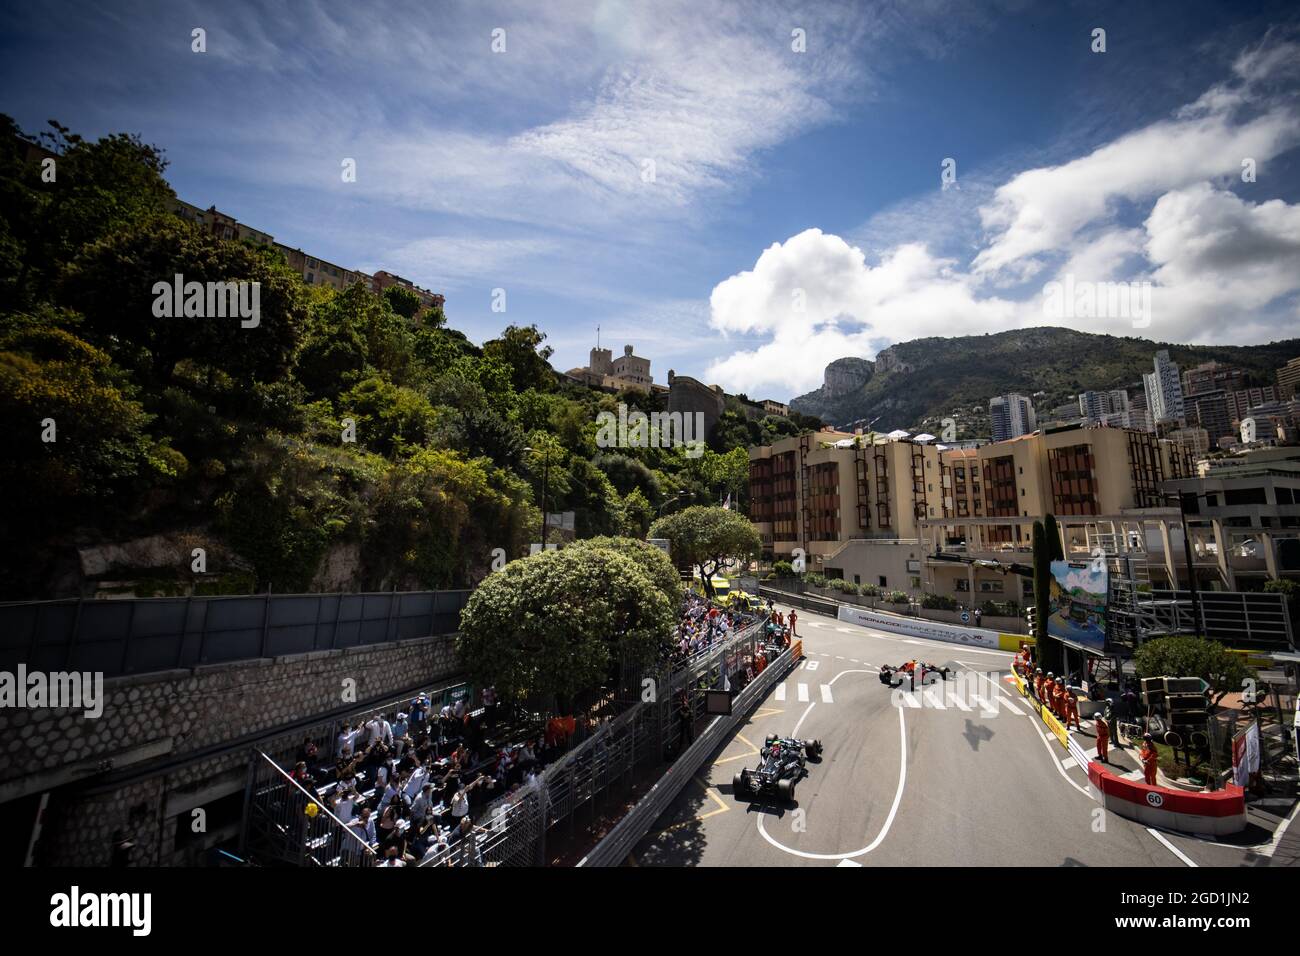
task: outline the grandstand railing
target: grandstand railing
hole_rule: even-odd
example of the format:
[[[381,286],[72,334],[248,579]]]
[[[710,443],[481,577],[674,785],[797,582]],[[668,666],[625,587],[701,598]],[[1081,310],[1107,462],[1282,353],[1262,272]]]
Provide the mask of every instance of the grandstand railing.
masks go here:
[[[490,804],[478,822],[486,829],[481,848],[484,865],[544,865],[548,831],[567,820],[572,823],[579,808],[590,805],[594,814],[596,798],[620,781],[628,781],[638,768],[667,761],[672,741],[680,738],[683,719],[678,694],[703,682],[714,687],[732,657],[737,664],[764,644],[765,617],[742,628],[727,639],[697,654],[655,682],[652,699],[639,702],[598,729],[592,736],[543,770],[533,783]],[[703,715],[703,694],[687,694],[692,725]],[[466,863],[441,857],[429,864],[458,866]],[[767,671],[749,685],[757,684]]]
[[[501,797],[474,814],[478,833],[478,854],[464,854],[456,843],[427,852],[419,866],[509,865],[528,866],[545,864],[547,832],[567,820],[571,824],[577,811],[593,802],[617,782],[628,780],[638,768],[666,761],[674,743],[683,735],[679,693],[693,687],[718,685],[724,667],[730,676],[740,671],[746,655],[752,655],[765,643],[765,616],[738,628],[732,634],[684,660],[637,677],[632,683],[639,688],[647,677],[654,692],[647,701],[640,698],[543,769],[533,783]],[[374,714],[404,710],[412,695],[407,694],[387,705],[367,708],[348,718],[336,718],[276,739],[254,754],[258,783],[266,773],[260,761],[267,761],[302,791],[275,762],[289,763],[294,750],[309,736],[321,754],[332,755],[338,732],[346,721],[354,726]],[[244,829],[253,839],[295,832],[282,819],[274,832],[267,834],[269,793],[250,791],[250,812]],[[692,725],[704,714],[703,694],[687,694]],[[301,853],[302,865],[313,865],[319,855],[310,848]],[[444,686],[430,695],[436,712],[439,694],[463,685],[458,683]],[[293,848],[285,846],[276,855],[285,862],[293,862]],[[311,831],[318,843],[322,834]]]
[[[250,855],[261,862],[306,866],[367,867],[375,865],[375,851],[312,794],[286,773],[265,753],[258,752],[258,757],[250,766],[242,855]],[[317,807],[314,813],[307,812],[310,805]]]

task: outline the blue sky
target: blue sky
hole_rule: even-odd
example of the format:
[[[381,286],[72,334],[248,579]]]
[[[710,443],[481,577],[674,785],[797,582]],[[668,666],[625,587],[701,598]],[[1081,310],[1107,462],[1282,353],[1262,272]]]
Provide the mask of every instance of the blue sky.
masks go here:
[[[1,107],[32,132],[52,117],[86,135],[131,131],[167,149],[171,184],[189,202],[217,207],[291,245],[351,267],[394,271],[446,295],[450,323],[481,342],[509,323],[536,323],[548,336],[559,369],[583,364],[599,324],[604,345],[633,344],[662,383],[669,367],[753,396],[785,399],[819,385],[824,364],[843,355],[869,356],[894,341],[1050,324],[1171,341],[1255,342],[1300,335],[1300,20],[1288,4],[853,3],[565,2],[540,3],[232,3],[9,3],[0,14]],[[1142,281],[1153,289],[1150,314],[1047,313],[1043,286],[1069,275],[1079,285]],[[191,52],[193,28],[206,30],[207,53]],[[342,182],[342,159],[357,160],[357,182]],[[506,313],[491,312],[494,288],[506,289]],[[955,160],[956,180],[942,187],[943,160]],[[1097,27],[1106,30],[1106,52],[1091,50]],[[505,52],[493,52],[493,30],[504,29]],[[1253,160],[1254,182],[1242,181],[1242,161]],[[803,30],[806,50],[795,52],[792,31]]]

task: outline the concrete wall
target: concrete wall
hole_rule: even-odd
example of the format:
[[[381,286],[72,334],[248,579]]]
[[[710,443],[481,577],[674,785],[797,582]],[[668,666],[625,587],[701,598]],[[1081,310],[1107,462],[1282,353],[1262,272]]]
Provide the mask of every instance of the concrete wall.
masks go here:
[[[103,714],[95,720],[68,709],[0,709],[0,802],[8,809],[29,807],[40,792],[52,791],[42,835],[40,862],[46,865],[108,865],[115,841],[125,835],[136,842],[133,860],[137,865],[167,865],[182,862],[207,843],[219,842],[219,833],[176,848],[177,819],[189,831],[192,810],[226,797],[222,818],[229,832],[232,794],[242,793],[249,753],[247,747],[170,768],[159,766],[250,735],[269,733],[295,720],[329,713],[352,703],[364,703],[458,674],[453,634],[387,644],[354,647],[105,680]],[[107,776],[126,769],[143,771],[143,777],[117,785]],[[344,681],[355,681],[349,700]]]

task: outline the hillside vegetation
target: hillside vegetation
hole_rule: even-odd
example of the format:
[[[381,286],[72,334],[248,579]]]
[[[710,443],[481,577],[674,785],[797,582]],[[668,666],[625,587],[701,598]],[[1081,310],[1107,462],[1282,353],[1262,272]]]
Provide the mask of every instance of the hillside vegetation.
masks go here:
[[[1152,371],[1155,351],[1166,349],[1182,369],[1211,360],[1244,367],[1257,385],[1274,384],[1276,368],[1300,354],[1300,338],[1254,346],[1205,346],[1162,343],[1140,338],[1090,334],[1063,328],[1039,327],[978,336],[920,339],[897,344],[890,350],[903,367],[873,373],[861,389],[827,400],[822,388],[792,400],[791,409],[838,424],[879,417],[876,431],[931,427],[949,415],[971,430],[987,419],[987,401],[994,396],[1014,391],[1029,396],[1045,393],[1035,404],[1047,407],[1063,404],[1082,391],[1140,387],[1142,374]]]
[[[574,511],[577,535],[644,535],[655,516],[687,503],[746,497],[748,444],[797,431],[793,422],[725,414],[702,457],[687,458],[681,448],[597,448],[597,415],[624,402],[652,413],[660,400],[632,393],[617,396],[575,385],[554,374],[544,333],[529,324],[511,325],[479,347],[400,287],[378,297],[360,283],[341,291],[305,285],[275,250],[217,238],[174,216],[162,151],[124,134],[89,142],[58,126],[43,139],[58,155],[56,180],[44,182],[40,165],[25,161],[22,133],[8,117],[0,117],[0,424],[7,441],[0,482],[6,506],[0,514],[0,600],[88,594],[112,581],[120,593],[155,594],[466,587],[483,579],[497,559],[521,557],[540,536],[543,478],[549,512]],[[259,281],[261,321],[245,328],[239,318],[156,318],[153,287],[177,274],[191,282]]]

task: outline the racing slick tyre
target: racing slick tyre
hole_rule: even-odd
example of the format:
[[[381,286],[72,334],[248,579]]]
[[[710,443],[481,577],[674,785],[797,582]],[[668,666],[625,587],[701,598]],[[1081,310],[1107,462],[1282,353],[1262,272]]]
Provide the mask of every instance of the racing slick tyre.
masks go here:
[[[744,795],[747,791],[747,787],[744,780],[743,774],[737,773],[733,778],[732,784],[733,786],[733,795],[738,796]]]
[[[777,787],[777,792],[781,799],[788,802],[793,802],[795,790],[796,781],[792,779],[778,780]]]
[[[807,744],[805,749],[809,757],[815,759],[820,758],[823,749],[820,739],[813,739]]]

